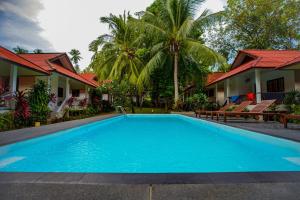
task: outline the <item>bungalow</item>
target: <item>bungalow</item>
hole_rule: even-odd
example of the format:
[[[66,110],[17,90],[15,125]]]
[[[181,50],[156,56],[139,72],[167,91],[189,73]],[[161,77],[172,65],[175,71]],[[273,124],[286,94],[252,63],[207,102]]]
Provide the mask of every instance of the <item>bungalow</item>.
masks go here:
[[[77,101],[90,97],[88,93],[89,89],[97,87],[98,85],[97,81],[89,80],[76,72],[69,58],[66,53],[48,53],[30,54],[32,53],[24,54],[16,54],[0,46],[0,90],[2,90],[2,98],[4,102],[1,107],[12,108],[11,101],[5,100],[5,96],[10,96],[16,91],[22,91],[30,89],[38,80],[42,80],[48,83],[49,89],[56,97],[56,102],[49,104],[50,109],[52,110],[54,114],[60,114],[63,110],[68,100],[72,97],[76,97]]]
[[[286,93],[295,90],[300,90],[300,51],[292,50],[243,50],[239,52],[232,65],[230,71],[223,73],[214,73],[209,76],[206,87],[208,95],[211,100],[220,104],[223,104],[226,100],[233,101],[244,98],[253,98],[257,102],[261,102],[261,100],[276,99],[279,103],[283,100]]]

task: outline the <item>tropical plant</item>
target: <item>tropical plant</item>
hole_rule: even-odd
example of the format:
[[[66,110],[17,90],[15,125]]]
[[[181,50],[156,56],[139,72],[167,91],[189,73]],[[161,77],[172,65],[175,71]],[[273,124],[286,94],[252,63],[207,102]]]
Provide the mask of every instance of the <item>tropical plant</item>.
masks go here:
[[[138,45],[141,40],[141,36],[137,35],[137,29],[131,22],[132,16],[128,13],[127,15],[124,11],[124,14],[118,16],[111,14],[107,17],[101,17],[100,20],[101,22],[106,24],[109,26],[110,34],[105,34],[100,36],[90,44],[90,50],[94,52],[92,62],[90,65],[93,69],[98,75],[101,80],[109,79],[114,80],[121,80],[127,77],[131,84],[132,83],[135,84],[138,78],[140,72],[143,65],[142,62],[137,54]],[[99,50],[100,46],[101,48],[100,52]]]
[[[169,63],[173,63],[174,103],[176,104],[179,99],[179,83],[178,79],[179,75],[179,70],[185,67],[184,65],[179,66],[180,60],[189,60],[198,64],[198,66],[208,66],[218,64],[225,64],[225,60],[222,56],[203,44],[198,37],[200,27],[214,19],[215,16],[206,10],[196,19],[194,19],[197,9],[205,0],[169,0],[163,1],[161,0],[160,5],[160,12],[156,14],[146,11],[140,24],[147,29],[149,33],[156,35],[156,41],[151,50],[152,57],[143,69],[139,77],[138,82],[139,87],[142,88],[145,84],[149,83],[149,79],[150,75],[153,70],[162,66],[169,60]]]
[[[44,81],[41,80],[37,82],[29,92],[28,97],[29,103],[31,110],[32,117],[32,121],[45,122],[47,119],[51,111],[50,110],[48,106],[49,102],[53,99],[51,99],[51,94],[49,94],[48,87],[45,81]]]
[[[19,46],[18,46],[14,48],[13,47],[13,51],[18,54],[22,54],[30,52],[28,50]]]
[[[71,58],[70,58],[73,63],[75,66],[75,68],[76,72],[80,73],[78,72],[80,72],[79,63],[78,65],[79,61],[83,58],[79,55],[81,55],[80,51],[76,49],[70,49],[72,50],[68,53],[71,55]]]
[[[16,126],[18,127],[26,125],[28,125],[31,115],[30,107],[27,99],[26,96],[25,92],[21,91],[17,91],[14,97],[15,101],[15,102],[14,121]]]
[[[72,107],[76,99],[75,97],[70,97],[67,101],[66,103],[70,109]]]
[[[7,112],[3,113],[0,113],[0,131],[4,131],[9,130],[14,128],[14,119],[13,115],[14,116],[12,112]]]
[[[222,17],[218,24],[213,24],[209,33],[209,40],[212,46],[230,59],[232,59],[240,49],[300,49],[300,37],[299,33],[300,21],[300,5],[299,0],[228,0]]]
[[[99,113],[101,111],[102,107],[102,89],[100,86],[99,88],[93,89],[89,91],[91,99],[91,103],[90,107],[93,109],[90,109],[96,113]]]
[[[208,101],[208,100],[207,96],[203,93],[197,93],[199,94],[195,94],[187,99],[188,108],[192,110],[196,110],[202,108],[203,108],[207,105]]]
[[[298,105],[296,104],[300,105],[300,91],[296,90],[292,90],[294,91],[289,92],[285,95],[284,102],[285,104],[290,105],[294,104]]]
[[[89,99],[85,98],[81,100],[80,99],[79,106],[84,107],[86,107],[88,102],[88,100]]]
[[[32,51],[34,52],[32,53],[39,54],[44,52],[40,49],[36,49]]]

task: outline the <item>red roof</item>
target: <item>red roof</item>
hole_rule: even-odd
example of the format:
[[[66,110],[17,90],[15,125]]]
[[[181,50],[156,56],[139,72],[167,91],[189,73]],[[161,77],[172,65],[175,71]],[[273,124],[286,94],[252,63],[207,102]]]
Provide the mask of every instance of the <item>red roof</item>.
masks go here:
[[[80,74],[80,76],[96,85],[99,86],[99,83],[98,83],[96,74],[95,74],[91,72],[86,72],[88,73],[84,73]]]
[[[64,75],[79,81],[86,84],[90,85],[94,87],[97,87],[98,85],[86,79],[80,75],[75,72],[76,71],[71,71],[71,70],[58,63],[54,62],[56,57],[57,58],[63,56],[68,56],[64,53],[43,53],[39,54],[20,54],[20,56],[29,60],[43,68],[43,69],[48,71],[51,72],[55,71],[56,72]]]
[[[212,82],[216,80],[225,74],[223,73],[225,72],[215,72],[208,74],[206,82],[206,85],[208,85]]]
[[[29,68],[36,71],[46,74],[49,74],[49,72],[45,70],[41,67],[30,61],[8,50],[7,49],[0,46],[0,58],[13,62],[24,67]]]
[[[209,83],[207,86],[218,82],[226,79],[233,76],[251,69],[258,68],[267,68],[272,69],[285,66],[289,63],[293,62],[294,63],[300,56],[300,51],[294,50],[241,50],[235,60],[236,61],[240,55],[248,55],[254,58],[251,61],[244,63],[234,68],[217,79]]]

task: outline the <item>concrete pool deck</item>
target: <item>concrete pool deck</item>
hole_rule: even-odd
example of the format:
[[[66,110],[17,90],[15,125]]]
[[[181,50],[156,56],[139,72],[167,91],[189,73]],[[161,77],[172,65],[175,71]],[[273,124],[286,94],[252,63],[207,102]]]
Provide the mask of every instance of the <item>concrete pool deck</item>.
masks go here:
[[[300,192],[300,172],[256,172],[252,173],[206,173],[184,174],[112,174],[68,173],[0,173],[0,200],[27,199],[53,199],[57,200],[62,199],[66,200],[70,199],[74,200],[85,199],[118,199],[133,200],[137,199],[142,200],[180,200],[184,199],[199,200],[277,200],[281,199],[290,200],[299,200]],[[5,132],[0,133],[0,146],[48,134],[70,128],[116,116],[118,116],[113,114],[86,119],[66,122],[44,126],[37,128],[29,128]],[[280,128],[280,124],[275,123],[257,124],[256,125],[251,122],[229,122],[228,125],[246,129],[255,131],[272,135],[278,134],[278,137],[288,137],[292,140],[299,141],[298,135],[300,134],[296,127],[289,129]]]

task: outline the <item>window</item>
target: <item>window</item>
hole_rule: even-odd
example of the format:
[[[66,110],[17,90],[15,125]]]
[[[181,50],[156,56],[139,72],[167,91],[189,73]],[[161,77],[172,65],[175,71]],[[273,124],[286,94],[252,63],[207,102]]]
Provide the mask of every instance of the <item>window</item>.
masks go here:
[[[78,89],[73,89],[72,92],[72,97],[79,97],[80,95],[80,90]]]
[[[58,95],[56,96],[60,97],[63,97],[63,88],[59,87],[58,88]]]
[[[215,94],[215,89],[209,89],[207,92],[207,96],[209,97],[213,97]]]
[[[280,78],[267,81],[267,92],[284,92],[284,78],[282,77]]]

